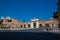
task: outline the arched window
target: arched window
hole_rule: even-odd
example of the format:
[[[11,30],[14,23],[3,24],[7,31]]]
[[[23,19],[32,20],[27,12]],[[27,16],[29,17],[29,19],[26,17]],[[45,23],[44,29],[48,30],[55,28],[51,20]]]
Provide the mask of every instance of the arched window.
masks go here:
[[[47,27],[49,27],[49,24],[47,23],[44,25]]]
[[[36,28],[36,23],[34,21],[34,28]]]
[[[21,24],[21,29],[23,27]]]
[[[28,24],[28,28],[30,28],[30,24]]]
[[[42,24],[39,24],[39,28],[42,27]]]
[[[26,25],[24,23],[24,28],[26,28]]]

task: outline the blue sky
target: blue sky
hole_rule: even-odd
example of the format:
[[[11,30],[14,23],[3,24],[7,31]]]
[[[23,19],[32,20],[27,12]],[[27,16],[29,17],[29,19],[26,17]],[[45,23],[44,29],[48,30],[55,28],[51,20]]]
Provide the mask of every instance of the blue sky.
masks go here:
[[[0,0],[0,18],[2,16],[7,17],[5,16],[9,16],[13,18],[17,18],[20,22],[21,21],[24,19],[27,21],[31,20],[30,19],[35,17],[41,19],[50,19],[48,18],[52,17],[54,11],[55,12],[57,9],[57,0]]]

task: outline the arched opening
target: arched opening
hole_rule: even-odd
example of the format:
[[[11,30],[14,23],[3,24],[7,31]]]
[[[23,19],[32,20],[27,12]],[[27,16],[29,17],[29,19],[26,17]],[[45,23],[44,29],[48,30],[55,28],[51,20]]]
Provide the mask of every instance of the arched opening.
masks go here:
[[[42,24],[39,24],[39,28],[42,27]]]
[[[26,25],[24,25],[24,28],[26,28]]]
[[[34,22],[34,28],[36,28],[36,22]]]
[[[47,23],[44,25],[47,27],[49,27],[49,24]]]
[[[28,24],[28,28],[30,28],[30,24]]]
[[[22,24],[21,27],[22,28],[23,28]]]

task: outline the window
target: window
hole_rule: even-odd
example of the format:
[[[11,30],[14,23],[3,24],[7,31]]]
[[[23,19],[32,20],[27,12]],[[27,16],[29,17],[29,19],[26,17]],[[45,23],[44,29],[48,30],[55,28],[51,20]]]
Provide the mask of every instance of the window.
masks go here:
[[[30,28],[30,24],[28,24],[29,29]]]
[[[24,28],[26,28],[26,25],[24,25]]]
[[[21,27],[22,29],[22,24]]]
[[[42,24],[39,24],[39,28],[42,27]]]
[[[34,28],[36,28],[36,23],[34,21]]]
[[[44,25],[47,27],[49,27],[49,24],[47,23]]]

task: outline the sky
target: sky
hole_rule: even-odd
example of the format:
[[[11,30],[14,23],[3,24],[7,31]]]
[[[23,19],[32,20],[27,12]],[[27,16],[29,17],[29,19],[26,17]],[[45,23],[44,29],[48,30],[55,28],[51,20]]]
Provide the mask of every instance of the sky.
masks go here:
[[[43,20],[48,19],[52,17],[54,12],[57,11],[57,0],[0,0],[0,17],[3,16],[4,17],[9,16],[13,18],[15,18],[20,21],[24,20],[25,19],[27,21],[31,21],[29,20],[35,17]]]

